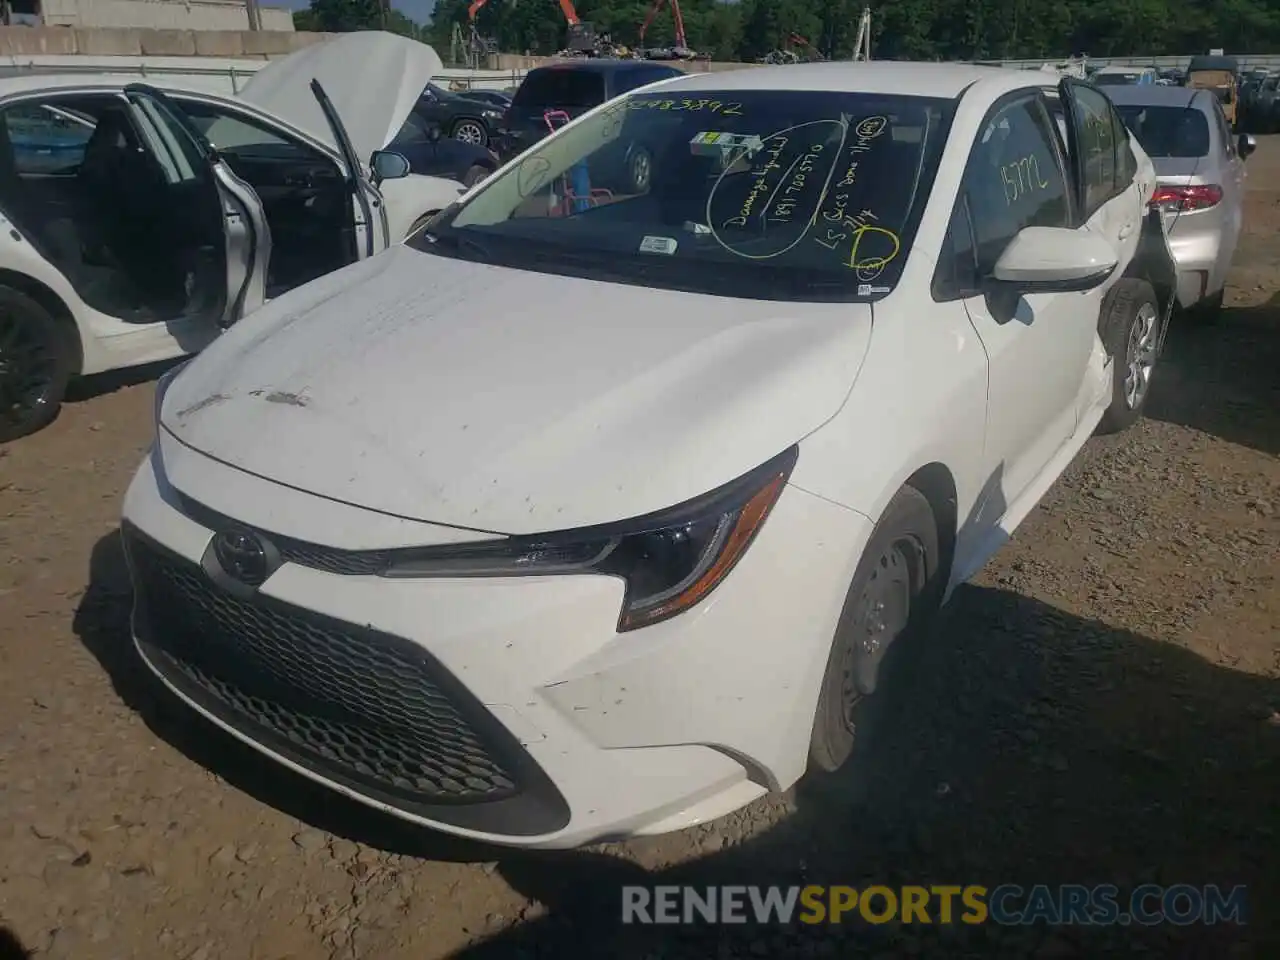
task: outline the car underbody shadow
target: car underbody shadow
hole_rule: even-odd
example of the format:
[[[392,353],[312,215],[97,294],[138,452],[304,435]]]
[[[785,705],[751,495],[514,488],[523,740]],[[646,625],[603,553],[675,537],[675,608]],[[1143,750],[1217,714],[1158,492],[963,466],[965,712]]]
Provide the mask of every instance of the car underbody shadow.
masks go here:
[[[849,772],[850,790],[798,788],[791,815],[765,832],[702,857],[651,870],[596,850],[499,862],[505,880],[539,906],[532,919],[455,954],[459,959],[586,956],[641,960],[648,957],[1089,957],[1142,955],[1213,960],[1274,955],[1280,929],[1268,906],[1280,891],[1274,860],[1275,797],[1280,796],[1280,682],[1216,666],[1185,649],[1080,617],[1008,590],[962,586],[892,696]],[[623,925],[622,885],[845,885],[1046,885],[1115,883],[1125,895],[1142,883],[1247,886],[1247,925],[1061,926],[939,923],[936,906],[932,924],[869,923],[857,917],[839,925]]]

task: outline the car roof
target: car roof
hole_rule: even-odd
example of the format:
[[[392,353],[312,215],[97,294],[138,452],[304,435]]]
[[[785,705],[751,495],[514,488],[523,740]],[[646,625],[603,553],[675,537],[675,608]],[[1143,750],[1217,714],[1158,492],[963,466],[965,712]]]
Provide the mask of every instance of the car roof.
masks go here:
[[[936,98],[956,98],[976,83],[987,82],[995,95],[1030,86],[1046,86],[1057,82],[1058,76],[1041,72],[969,64],[897,61],[872,61],[868,62],[829,62],[753,67],[723,72],[691,73],[663,84],[666,89],[737,91],[762,90],[824,91],[850,93],[889,93]]]
[[[34,72],[23,68],[0,68],[0,97],[29,93],[49,92],[54,94],[63,89],[86,88],[121,90],[132,83],[145,83],[149,78],[87,72],[83,73],[50,74]],[[166,79],[163,83],[155,84],[160,90],[208,95],[210,91]]]
[[[1193,88],[1173,86],[1143,85],[1108,87],[1107,96],[1117,105],[1130,105],[1184,107],[1190,106],[1197,95],[1212,96],[1201,88]]]

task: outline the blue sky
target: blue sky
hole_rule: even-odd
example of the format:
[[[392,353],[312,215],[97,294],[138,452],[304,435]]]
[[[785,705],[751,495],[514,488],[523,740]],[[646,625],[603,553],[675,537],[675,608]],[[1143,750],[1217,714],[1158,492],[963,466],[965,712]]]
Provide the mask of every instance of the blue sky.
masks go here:
[[[392,0],[391,6],[402,13],[410,19],[420,23],[426,23],[434,6],[435,0]],[[310,6],[310,0],[263,0],[262,6],[288,7],[295,10],[304,9]]]

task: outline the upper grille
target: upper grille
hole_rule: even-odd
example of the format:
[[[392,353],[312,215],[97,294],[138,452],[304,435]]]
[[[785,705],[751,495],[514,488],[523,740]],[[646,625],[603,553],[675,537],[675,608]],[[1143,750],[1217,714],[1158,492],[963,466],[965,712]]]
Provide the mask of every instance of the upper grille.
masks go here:
[[[135,632],[148,661],[181,691],[224,722],[305,767],[376,800],[438,820],[501,833],[526,834],[553,831],[567,822],[567,810],[557,792],[510,733],[421,648],[403,639],[327,618],[259,595],[247,601],[229,595],[211,582],[199,567],[172,555],[130,530],[125,535],[138,593]]]
[[[326,572],[343,575],[376,575],[382,572],[391,564],[393,557],[390,550],[351,551],[320,545],[263,530],[279,551],[282,560]],[[200,525],[215,531],[244,525],[225,516],[184,495],[179,494],[183,512]]]

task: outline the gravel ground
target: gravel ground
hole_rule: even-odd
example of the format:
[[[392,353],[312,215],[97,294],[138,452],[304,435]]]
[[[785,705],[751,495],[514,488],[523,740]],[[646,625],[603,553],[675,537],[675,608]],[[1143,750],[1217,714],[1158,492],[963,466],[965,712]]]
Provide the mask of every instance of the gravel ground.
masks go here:
[[[932,637],[918,649],[849,783],[766,800],[704,829],[570,854],[519,856],[410,830],[296,778],[207,727],[158,691],[132,657],[127,639],[128,587],[114,534],[122,492],[149,439],[153,384],[144,377],[93,382],[48,431],[0,450],[0,900],[0,957],[101,958],[430,960],[441,957],[1010,957],[1120,956],[1243,958],[1280,956],[1274,906],[1280,887],[1280,367],[1280,138],[1264,138],[1251,166],[1248,222],[1220,327],[1174,328],[1146,421],[1124,436],[1093,441],[1005,550],[957,597]],[[618,883],[790,883],[824,883],[1171,883],[1248,885],[1253,909],[1248,927],[1067,929],[860,926],[817,930],[618,930]]]

